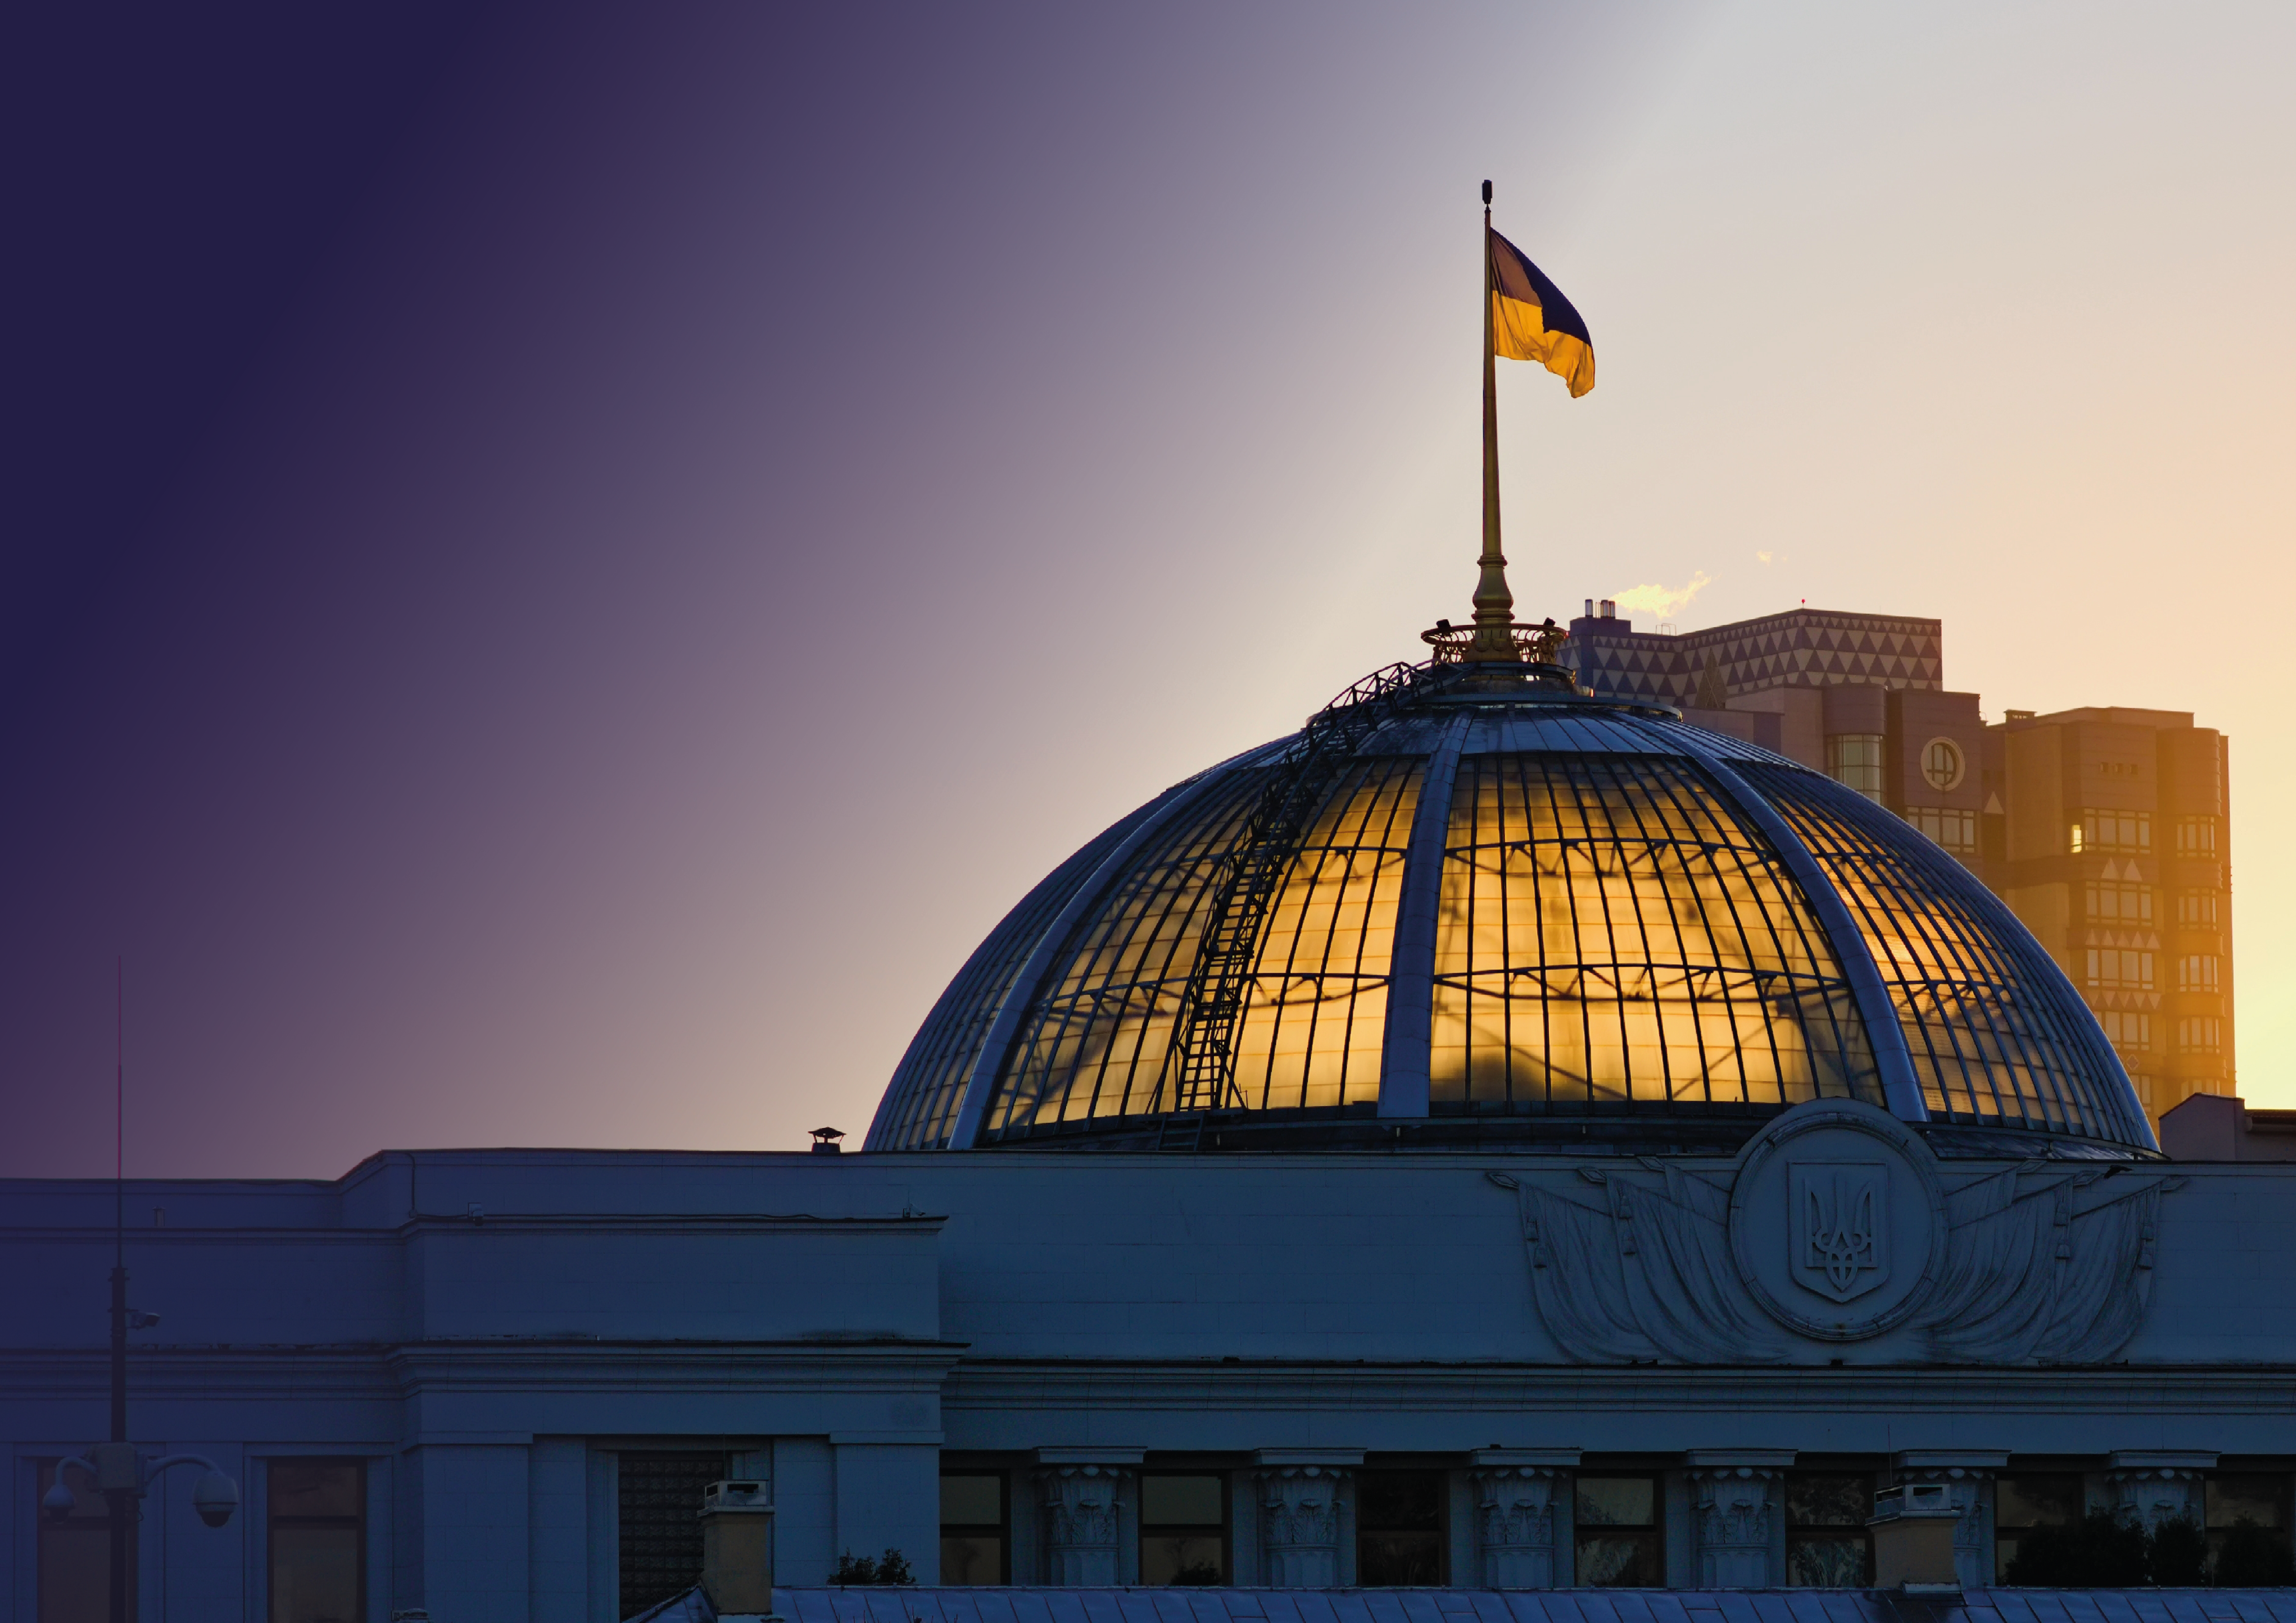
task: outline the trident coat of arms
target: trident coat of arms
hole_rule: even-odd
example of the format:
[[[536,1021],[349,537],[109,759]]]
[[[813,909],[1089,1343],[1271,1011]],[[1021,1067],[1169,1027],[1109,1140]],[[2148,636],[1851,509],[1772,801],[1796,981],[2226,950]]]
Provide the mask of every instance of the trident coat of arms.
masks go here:
[[[1807,1161],[1792,1165],[1790,1184],[1793,1278],[1800,1284],[1842,1304],[1881,1286],[1888,1280],[1890,1248],[1884,1228],[1890,1210],[1889,1167],[1883,1162]]]

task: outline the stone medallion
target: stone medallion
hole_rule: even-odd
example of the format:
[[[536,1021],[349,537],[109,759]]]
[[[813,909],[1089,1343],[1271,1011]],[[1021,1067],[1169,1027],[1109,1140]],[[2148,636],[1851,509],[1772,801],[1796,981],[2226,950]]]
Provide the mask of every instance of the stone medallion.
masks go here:
[[[1742,1151],[1729,1202],[1729,1238],[1736,1271],[1757,1303],[1783,1325],[1816,1339],[1844,1341],[1879,1334],[1917,1309],[1941,1274],[1948,1243],[1944,1201],[1932,1153],[1917,1135],[1883,1111],[1854,1101],[1838,1100],[1806,1103],[1780,1117]]]

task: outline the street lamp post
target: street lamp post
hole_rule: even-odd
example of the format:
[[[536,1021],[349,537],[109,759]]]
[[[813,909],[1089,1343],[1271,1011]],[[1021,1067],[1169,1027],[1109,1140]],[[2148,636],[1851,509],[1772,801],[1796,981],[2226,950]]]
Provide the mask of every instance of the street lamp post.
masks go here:
[[[238,1485],[207,1456],[183,1452],[146,1461],[127,1437],[127,1339],[129,1329],[156,1326],[158,1316],[130,1309],[127,1305],[123,1232],[116,1234],[115,1266],[111,1271],[111,1402],[110,1440],[90,1447],[86,1455],[70,1455],[57,1463],[53,1481],[41,1502],[50,1518],[60,1520],[70,1514],[76,1499],[64,1477],[66,1468],[76,1467],[92,1476],[107,1500],[109,1528],[109,1618],[111,1623],[127,1623],[130,1612],[128,1552],[137,1504],[163,1472],[182,1464],[197,1464],[206,1469],[193,1492],[193,1508],[206,1526],[219,1529],[228,1522],[239,1502]]]
[[[121,997],[121,1053],[116,1074],[115,1255],[111,1275],[110,1392],[110,1440],[58,1462],[52,1484],[41,1504],[52,1520],[69,1516],[77,1501],[64,1477],[66,1467],[76,1466],[94,1478],[109,1508],[109,1623],[129,1623],[129,1541],[137,1504],[161,1473],[180,1464],[196,1463],[207,1469],[192,1493],[194,1510],[209,1528],[226,1526],[239,1501],[238,1485],[205,1455],[174,1454],[146,1462],[128,1439],[127,1359],[128,1331],[156,1326],[159,1316],[129,1308],[124,1250],[124,1001]]]
[[[109,1513],[109,1623],[128,1623],[129,1518],[135,1508],[136,1462],[127,1428],[127,1272],[124,1265],[124,1180],[116,1180],[115,1263],[111,1274],[110,1394],[110,1442],[99,1456],[98,1481],[106,1497]]]

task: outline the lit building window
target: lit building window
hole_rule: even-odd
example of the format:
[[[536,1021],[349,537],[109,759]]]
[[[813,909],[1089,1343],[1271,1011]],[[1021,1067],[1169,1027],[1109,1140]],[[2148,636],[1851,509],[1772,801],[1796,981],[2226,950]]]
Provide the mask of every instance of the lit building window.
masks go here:
[[[1357,1478],[1357,1585],[1367,1587],[1440,1586],[1446,1582],[1444,1515],[1447,1478],[1439,1470],[1374,1470],[1360,1471]]]
[[[1575,1488],[1575,1578],[1578,1586],[1660,1587],[1665,1583],[1659,1521],[1658,1480],[1649,1476],[1579,1476]]]
[[[2153,1080],[2150,1075],[2134,1072],[2129,1072],[2129,1079],[2141,1104],[2150,1111],[2154,1102],[2154,1088]]]
[[[2151,814],[2146,813],[2087,808],[2070,830],[2070,850],[2077,855],[2085,852],[2149,852],[2152,845]]]
[[[2185,955],[2178,960],[2178,985],[2181,991],[2217,991],[2219,985],[2218,958],[2212,955]]]
[[[1788,1477],[1786,1489],[1786,1579],[1791,1586],[1833,1588],[1865,1587],[1870,1581],[1870,1538],[1865,1524],[1873,1512],[1874,1486],[1870,1477],[1853,1474],[1796,1473]]]
[[[53,1520],[43,1512],[37,1515],[37,1617],[40,1623],[98,1623],[109,1615],[109,1506],[90,1474],[75,1466],[64,1471],[64,1481],[75,1499],[69,1515]],[[128,1617],[135,1618],[137,1586],[135,1580],[136,1521],[130,1520]],[[37,1491],[43,1495],[55,1483],[56,1462],[44,1461],[37,1469]]]
[[[1841,734],[1827,737],[1827,775],[1857,792],[1878,801],[1882,795],[1882,763],[1885,737],[1878,734]]]
[[[1909,807],[1903,814],[1905,820],[1941,847],[1957,855],[1972,855],[1977,850],[1977,816],[1975,811],[1936,807]]]
[[[2153,920],[2152,893],[2150,887],[2100,881],[2089,882],[2086,887],[2087,915],[2090,922],[2114,924],[2150,926]]]
[[[1226,1481],[1219,1474],[1152,1474],[1142,1478],[1140,1575],[1145,1586],[1216,1585],[1226,1581],[1230,1569],[1227,1550]]]
[[[2205,890],[2185,890],[2178,896],[2177,921],[2181,926],[2215,927],[2219,922],[2218,898],[2216,892]]]
[[[279,1459],[268,1463],[266,1482],[270,1623],[365,1623],[365,1463],[358,1460]]]
[[[1959,785],[1965,770],[1965,761],[1960,747],[1951,740],[1940,737],[1931,740],[1923,748],[1921,758],[1922,775],[1932,789],[1948,791]]]
[[[1007,1480],[1002,1474],[984,1473],[945,1473],[940,1479],[940,1526],[941,1583],[953,1586],[996,1586],[1010,1583]]]
[[[2069,1525],[2080,1521],[2084,1511],[2083,1481],[2078,1474],[2002,1476],[1996,1482],[1996,1581],[2006,1581],[2023,1536],[2036,1528]]]
[[[2124,1054],[2146,1051],[2151,1047],[2151,1014],[2142,1012],[2106,1011],[2100,1013],[2098,1018],[2108,1039],[2117,1051]]]
[[[2217,848],[2217,819],[2207,816],[2188,816],[2178,818],[2176,830],[2176,852],[2180,857],[2207,857],[2215,856]]]
[[[2149,951],[2091,947],[2087,950],[2087,980],[2092,987],[2108,990],[2152,990],[2154,987],[2154,955]]]
[[[2218,1017],[2188,1017],[2177,1021],[2177,1044],[2182,1051],[2195,1053],[2216,1053],[2221,1050],[2221,1022]]]

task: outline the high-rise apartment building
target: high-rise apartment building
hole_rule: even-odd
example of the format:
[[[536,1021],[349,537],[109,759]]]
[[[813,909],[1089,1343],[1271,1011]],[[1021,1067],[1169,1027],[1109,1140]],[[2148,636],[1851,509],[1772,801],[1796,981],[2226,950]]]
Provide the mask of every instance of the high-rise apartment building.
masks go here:
[[[2159,1115],[2195,1093],[2233,1093],[2228,747],[2220,733],[2195,726],[2190,713],[2091,707],[2049,715],[2013,710],[1988,732],[1988,775],[1999,783],[2004,812],[1997,841],[1988,839],[1980,873],[2068,970],[2122,1058],[2157,1128]]]
[[[1822,770],[1898,814],[1971,868],[2011,906],[2075,983],[2123,1059],[2152,1122],[2192,1094],[2233,1094],[2233,977],[2227,741],[2184,712],[2093,707],[2046,715],[2013,709],[1988,726],[1976,693],[1946,691],[1939,620],[1801,609],[1678,635],[1643,632],[1593,602],[1572,624],[1565,658],[1595,693],[1675,703],[1691,720],[1761,744]]]

